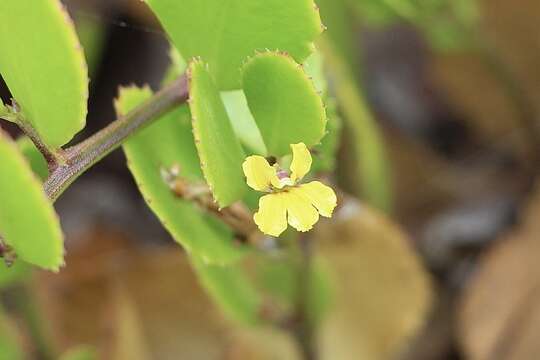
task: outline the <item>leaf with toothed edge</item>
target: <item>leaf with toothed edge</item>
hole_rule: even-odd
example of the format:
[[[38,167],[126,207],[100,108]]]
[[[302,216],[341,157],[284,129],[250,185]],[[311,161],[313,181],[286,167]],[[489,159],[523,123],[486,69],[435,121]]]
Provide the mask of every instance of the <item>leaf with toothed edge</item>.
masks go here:
[[[362,71],[358,63],[356,33],[354,30],[356,24],[354,13],[349,6],[348,1],[359,1],[357,0],[316,0],[320,9],[322,20],[328,28],[323,37],[331,41],[334,47],[348,62],[353,69]],[[362,0],[362,3],[368,3],[374,1],[368,0]],[[374,0],[381,3],[386,1]]]
[[[325,134],[326,116],[323,103],[312,82],[301,67],[290,57],[282,53],[269,52],[256,55],[245,64],[243,70],[243,84],[248,104],[262,135],[269,154],[279,156],[290,154],[290,144],[302,142],[311,147],[318,145]]]
[[[311,174],[316,174],[322,172],[331,172],[335,169],[336,155],[339,145],[342,127],[342,121],[338,113],[334,99],[328,94],[328,85],[323,68],[323,59],[320,51],[316,51],[309,57],[303,65],[305,71],[312,80],[317,91],[322,96],[327,115],[326,132],[319,145],[315,146],[312,150],[313,162],[311,169]]]
[[[190,107],[192,115],[193,131],[197,148],[201,162],[202,170],[215,199],[221,207],[225,207],[242,198],[246,191],[247,187],[242,169],[242,164],[245,158],[245,154],[235,133],[219,93],[211,77],[206,64],[199,60],[191,61],[188,72],[189,78]]]
[[[302,65],[306,74],[312,81],[317,93],[324,97],[328,96],[328,84],[324,70],[324,61],[323,56],[318,49],[311,54]]]
[[[152,0],[145,0],[155,13],[176,47],[186,59],[199,56],[209,63],[210,71],[220,90],[233,90],[241,87],[241,65],[246,58],[266,49],[286,51],[298,62],[303,62],[313,49],[313,42],[323,29],[318,10],[313,0]]]
[[[24,136],[16,140],[17,147],[29,164],[33,172],[43,181],[46,179],[48,173],[47,164],[42,154],[37,149],[30,139]],[[4,263],[0,262],[0,289],[25,281],[30,277],[31,271],[31,265],[19,259],[12,265],[8,266]]]
[[[0,73],[20,107],[25,118],[37,131],[45,144],[56,149],[67,142],[84,127],[87,110],[88,84],[87,69],[82,49],[76,35],[73,24],[59,0],[1,0],[0,5],[0,40],[3,50],[0,54]]]
[[[191,203],[175,196],[161,176],[160,168],[169,168],[176,164],[180,166],[180,175],[191,181],[202,181],[202,175],[192,133],[190,115],[188,106],[183,106],[165,115],[160,119],[128,140],[123,146],[128,162],[129,168],[137,184],[147,203],[176,241],[184,247],[187,251],[211,264],[227,264],[235,261],[244,255],[246,249],[235,244],[231,231],[219,221],[203,212]],[[119,115],[126,113],[149,98],[152,94],[149,88],[133,88],[121,88],[119,97],[115,105]]]
[[[42,185],[35,176],[14,142],[4,134],[0,132],[0,175],[0,204],[0,233],[6,243],[11,246],[19,258],[31,264],[50,270],[57,271],[64,263],[63,258],[64,254],[63,237],[58,218],[51,203],[42,189]]]
[[[325,101],[328,119],[326,127],[327,131],[320,144],[314,147],[312,153],[313,157],[313,161],[311,169],[311,174],[324,173],[328,173],[335,170],[336,162],[336,157],[340,142],[340,137],[342,133],[342,120],[338,114],[335,102],[333,98],[326,98]]]

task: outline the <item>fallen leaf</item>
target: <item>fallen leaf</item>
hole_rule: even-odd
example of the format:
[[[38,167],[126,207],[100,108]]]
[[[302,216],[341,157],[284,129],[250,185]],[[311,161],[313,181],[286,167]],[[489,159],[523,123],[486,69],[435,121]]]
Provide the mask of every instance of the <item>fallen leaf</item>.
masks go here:
[[[540,213],[540,188],[537,187],[536,193],[531,199],[529,207],[525,214],[520,225],[510,233],[502,237],[496,245],[486,253],[480,261],[480,267],[474,275],[461,299],[458,316],[458,338],[465,353],[472,360],[492,359],[501,360],[524,360],[540,358],[540,343],[537,335],[540,331],[540,267],[537,256],[540,252],[540,224],[538,220]]]
[[[53,275],[42,273],[35,279],[35,286],[45,323],[59,351],[65,351],[79,344],[94,345],[104,359],[198,359],[202,360],[233,359],[261,360],[282,359],[300,360],[296,345],[288,334],[275,328],[253,327],[243,327],[227,319],[208,296],[199,283],[185,254],[174,247],[165,246],[137,248],[120,234],[106,230],[98,230],[77,242],[88,246],[68,252],[67,266],[61,273]]]
[[[329,269],[333,270],[335,291],[333,308],[327,318],[323,323],[319,334],[321,359],[369,359],[374,360],[391,359],[404,349],[407,343],[421,328],[429,311],[432,297],[429,277],[409,244],[409,240],[402,230],[381,214],[361,205],[355,201],[347,200],[331,221],[323,222],[315,236],[319,244],[319,251],[327,260]]]

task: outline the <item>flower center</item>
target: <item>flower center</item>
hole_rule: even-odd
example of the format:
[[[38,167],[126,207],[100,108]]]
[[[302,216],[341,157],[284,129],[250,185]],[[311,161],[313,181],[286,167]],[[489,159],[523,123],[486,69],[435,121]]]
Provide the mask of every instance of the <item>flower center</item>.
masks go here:
[[[295,185],[293,181],[292,181],[288,172],[284,170],[279,169],[275,172],[280,182],[280,187],[276,190],[280,191],[284,191],[284,188],[287,187],[293,186]]]
[[[276,172],[278,179],[283,180],[281,179],[289,178],[289,175],[287,171],[283,170],[279,170]]]

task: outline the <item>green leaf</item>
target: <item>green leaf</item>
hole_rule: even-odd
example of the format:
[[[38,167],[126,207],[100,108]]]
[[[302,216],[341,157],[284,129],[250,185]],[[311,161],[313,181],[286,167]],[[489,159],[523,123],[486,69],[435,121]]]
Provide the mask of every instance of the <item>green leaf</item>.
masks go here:
[[[333,292],[332,307],[319,327],[320,353],[322,359],[397,359],[414,335],[424,327],[429,316],[434,297],[429,271],[424,268],[406,233],[388,218],[351,198],[345,196],[342,201],[342,205],[335,213],[332,221],[321,222],[317,232],[313,232],[313,240],[316,245],[314,252],[321,255],[329,272]]]
[[[365,22],[372,26],[386,26],[399,20],[401,16],[414,17],[417,11],[411,1],[407,0],[391,0],[387,1],[373,0],[349,0],[348,2],[351,6]]]
[[[11,285],[25,281],[29,277],[31,270],[30,266],[26,263],[24,261],[18,260],[8,267],[4,262],[0,262],[0,289],[2,289],[11,286]]]
[[[209,73],[207,66],[202,61],[195,61],[190,64],[189,71],[190,100],[189,101],[192,114],[193,130],[203,172],[215,199],[221,207],[225,207],[242,198],[247,189],[242,167],[245,155],[238,139],[235,134],[220,95]]]
[[[17,333],[16,328],[7,317],[4,313],[4,309],[0,309],[0,360],[21,360],[25,358],[23,354],[21,340]]]
[[[90,77],[94,78],[104,54],[107,29],[108,24],[101,21],[96,21],[96,18],[90,17],[84,13],[76,13],[74,16],[76,31],[80,42],[84,50],[85,57],[89,70]]]
[[[300,278],[299,273],[304,270],[304,265],[299,258],[290,259],[285,256],[281,257],[261,257],[257,261],[257,265],[255,269],[250,271],[254,276],[254,281],[260,290],[271,303],[279,304],[280,308],[286,309],[287,312],[291,313],[295,311],[299,301],[298,297],[306,295],[301,293],[301,289],[305,284],[299,282]],[[309,295],[306,300],[308,320],[314,325],[322,319],[329,309],[332,301],[332,291],[330,277],[323,259],[316,257],[311,265],[311,270],[307,277],[308,285],[307,291]]]
[[[25,261],[49,270],[57,271],[63,263],[64,248],[63,243],[63,237],[58,218],[50,202],[42,189],[42,185],[36,178],[23,156],[18,150],[15,143],[2,133],[0,135],[0,186],[0,233],[5,238],[5,242],[13,248],[19,258]]]
[[[87,110],[88,86],[87,68],[82,50],[76,35],[73,24],[66,12],[58,0],[1,0],[0,5],[0,40],[3,50],[0,54],[0,72],[14,97],[20,106],[25,118],[39,133],[44,143],[52,147],[58,147],[68,142],[79,131],[84,127]]]
[[[324,67],[322,54],[318,50],[309,57],[303,65],[306,72],[313,81],[318,93],[323,94],[324,102],[328,119],[326,126],[326,133],[320,144],[316,146],[312,149],[313,163],[311,169],[311,173],[326,172],[330,172],[334,171],[336,160],[336,155],[339,145],[342,127],[342,120],[338,114],[334,98],[328,96],[328,85],[323,68]]]
[[[299,272],[302,268],[302,264],[296,253],[292,254],[288,252],[267,254],[252,252],[240,262],[226,266],[209,265],[194,257],[191,261],[200,281],[214,300],[229,317],[245,324],[251,325],[274,321],[287,316],[294,312],[298,303],[299,289],[304,285],[299,283]],[[328,311],[332,298],[332,291],[329,280],[329,275],[324,263],[317,258],[313,263],[313,267],[309,277],[309,295],[306,306],[309,319],[314,324],[319,322]],[[266,317],[262,311],[269,306],[273,309]]]
[[[318,12],[313,0],[155,0],[146,0],[158,17],[177,48],[186,59],[199,56],[209,63],[210,70],[218,87],[222,90],[240,89],[241,77],[240,69],[244,60],[256,52],[268,49],[286,51],[298,62],[302,62],[313,50],[312,42],[323,31]]]
[[[250,109],[258,125],[268,150],[269,154],[279,156],[290,153],[290,144],[304,142],[309,148],[319,143],[325,133],[326,116],[322,100],[311,81],[306,74],[301,66],[288,56],[278,53],[267,53],[259,54],[248,61],[244,68],[243,79],[244,89]]]
[[[171,82],[181,75],[185,72],[187,68],[187,64],[186,62],[175,48],[171,47],[169,50],[169,54],[170,64],[166,72],[162,81],[163,84],[167,84]]]
[[[221,97],[233,126],[235,133],[242,143],[250,153],[255,153],[261,155],[266,155],[267,151],[259,130],[247,104],[247,101],[244,92],[241,90],[222,92]]]
[[[34,173],[43,181],[47,178],[48,174],[48,166],[46,161],[42,154],[28,137],[24,136],[19,138],[16,142],[20,152],[21,152],[29,164]]]
[[[471,33],[466,29],[458,25],[453,19],[439,18],[433,19],[426,19],[426,23],[421,26],[421,30],[422,30],[426,39],[435,50],[445,52],[455,51],[466,48],[471,45]]]
[[[48,169],[46,161],[42,155],[29,138],[24,136],[17,139],[16,143],[20,151],[30,165],[33,172],[43,181],[48,175]],[[31,273],[31,266],[27,263],[21,260],[17,260],[9,268],[4,262],[0,262],[0,289],[22,282],[28,279]]]
[[[346,135],[351,138],[356,164],[356,177],[359,185],[358,190],[368,203],[389,213],[392,207],[392,198],[391,173],[387,158],[384,140],[377,123],[371,112],[362,92],[354,81],[354,75],[347,62],[328,39],[324,39],[319,43],[319,47],[323,53],[326,61],[332,71],[331,75],[334,85],[336,99],[342,111],[347,129]]]
[[[311,170],[313,173],[322,172],[330,172],[334,171],[336,164],[336,158],[342,132],[342,120],[338,114],[334,99],[326,99],[326,105],[328,117],[327,128],[327,132],[320,144],[313,149],[313,162]]]
[[[477,24],[479,17],[478,4],[476,0],[389,0],[382,1],[378,0],[347,0],[352,8],[362,20],[370,26],[387,26],[401,22],[408,22],[416,27],[426,38],[432,46],[438,50],[454,50],[470,46],[471,29]]]
[[[312,81],[315,88],[318,93],[324,96],[327,96],[328,84],[325,76],[324,69],[324,60],[321,53],[317,50],[302,64],[305,72]]]
[[[346,3],[348,0],[317,0],[323,23],[327,26],[327,30],[323,36],[331,39],[332,43],[335,47],[350,64],[353,69],[359,69],[358,58],[358,48],[354,47],[360,42],[357,39],[358,34],[355,30],[355,15]],[[362,71],[356,71],[357,75]]]
[[[181,176],[193,181],[202,181],[202,175],[191,129],[189,109],[184,106],[169,113],[149,127],[143,130],[125,143],[123,147],[128,160],[128,165],[148,205],[155,213],[177,242],[181,244],[187,251],[202,258],[209,263],[225,264],[236,260],[243,255],[244,250],[235,245],[230,230],[213,218],[205,214],[191,203],[176,197],[162,178],[159,170],[178,164],[181,169]],[[127,88],[121,90],[119,98],[116,103],[118,114],[124,114],[146,100],[152,95],[150,89]]]
[[[241,323],[253,325],[259,323],[263,300],[247,276],[246,269],[239,264],[235,264],[230,266],[219,266],[208,264],[194,256],[191,261],[200,281],[212,297],[225,313],[231,318]]]

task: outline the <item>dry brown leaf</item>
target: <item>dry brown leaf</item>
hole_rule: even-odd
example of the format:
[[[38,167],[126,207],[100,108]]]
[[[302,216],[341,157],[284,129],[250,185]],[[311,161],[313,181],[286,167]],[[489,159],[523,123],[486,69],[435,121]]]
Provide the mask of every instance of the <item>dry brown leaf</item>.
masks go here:
[[[97,346],[104,359],[130,356],[120,350],[133,341],[143,343],[142,350],[130,349],[139,353],[150,352],[140,358],[161,359],[246,359],[251,360],[300,359],[299,350],[289,335],[272,329],[242,328],[226,320],[200,287],[185,256],[175,247],[137,249],[116,233],[104,231],[88,235],[88,241],[78,241],[89,246],[68,252],[67,267],[59,274],[41,274],[36,280],[41,307],[59,350],[64,350],[81,343]],[[354,203],[349,203],[336,213],[336,218],[320,227],[320,250],[334,271],[336,285],[335,308],[324,323],[320,335],[321,359],[388,359],[401,350],[422,324],[428,310],[430,300],[429,281],[402,232],[383,217]]]
[[[219,359],[228,344],[229,326],[198,284],[186,258],[177,247],[162,247],[137,250],[130,246],[116,233],[101,232],[89,235],[91,246],[79,251],[72,249],[67,258],[68,266],[58,274],[41,274],[36,283],[42,308],[48,318],[51,332],[60,350],[64,350],[81,343],[94,345],[105,354],[119,347],[113,341],[122,339],[123,322],[137,322],[141,324],[140,334],[130,335],[144,337],[151,355],[150,359],[176,359],[180,358]],[[128,304],[130,309],[122,309],[118,302]],[[122,290],[119,296],[119,283]]]
[[[421,328],[428,314],[432,297],[429,277],[411,248],[408,239],[400,229],[383,216],[353,201],[347,201],[331,221],[321,224],[317,239],[320,244],[319,250],[327,259],[334,276],[335,290],[335,301],[333,309],[324,322],[319,335],[321,358],[346,360],[359,359],[381,360],[393,358]]]
[[[511,233],[501,239],[481,260],[479,269],[474,276],[462,298],[459,315],[458,338],[468,358],[475,360],[491,359],[510,360],[527,360],[540,358],[540,343],[537,335],[540,331],[540,265],[537,260],[540,249],[540,192],[537,192],[533,197],[522,224]]]
[[[60,352],[79,344],[96,345],[104,359],[185,359],[216,360],[220,359],[273,360],[300,360],[296,345],[286,333],[272,329],[244,328],[226,319],[200,286],[185,255],[176,247],[164,247],[137,249],[118,234],[105,231],[99,231],[78,242],[89,246],[68,251],[67,267],[58,274],[41,273],[34,283],[47,325]]]

